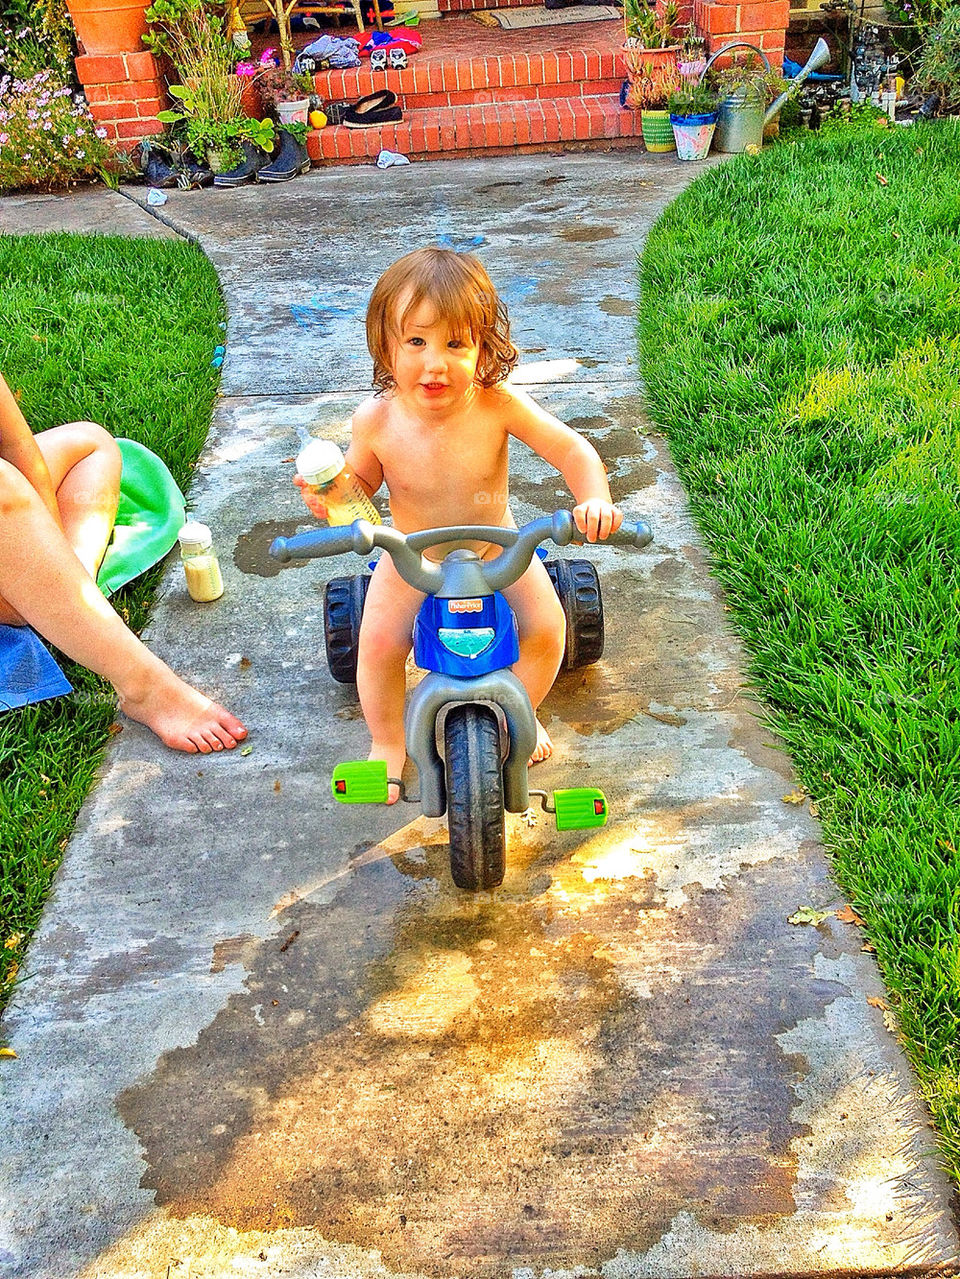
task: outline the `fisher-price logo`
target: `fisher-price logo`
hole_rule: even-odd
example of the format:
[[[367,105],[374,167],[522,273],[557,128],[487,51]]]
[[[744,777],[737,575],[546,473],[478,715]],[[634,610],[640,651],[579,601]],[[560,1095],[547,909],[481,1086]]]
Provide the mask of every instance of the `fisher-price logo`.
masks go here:
[[[482,599],[465,599],[461,600],[453,600],[449,601],[448,605],[450,613],[477,613],[482,612],[483,607],[483,603]]]

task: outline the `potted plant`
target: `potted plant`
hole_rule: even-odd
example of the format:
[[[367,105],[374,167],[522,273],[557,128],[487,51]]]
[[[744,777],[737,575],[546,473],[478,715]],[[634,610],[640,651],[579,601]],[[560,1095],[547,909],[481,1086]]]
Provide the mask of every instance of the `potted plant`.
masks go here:
[[[205,157],[213,174],[229,172],[244,159],[243,143],[247,142],[269,154],[273,150],[275,139],[274,123],[271,119],[255,120],[240,114],[239,110],[218,112],[205,109],[205,104],[186,85],[172,85],[169,91],[171,96],[179,102],[180,110],[161,111],[156,118],[162,122],[183,130],[189,150],[197,157]]]
[[[675,141],[667,109],[667,101],[671,93],[680,86],[681,80],[677,69],[664,69],[656,76],[646,75],[635,78],[626,91],[625,104],[641,111],[641,132],[646,150],[655,153],[672,152],[675,148]]]
[[[673,31],[677,21],[678,10],[675,0],[667,0],[660,12],[639,0],[624,0],[624,24],[625,38],[623,47],[627,79],[631,88],[638,81],[648,82],[642,95],[659,97],[665,102],[676,73],[680,48]],[[631,96],[628,88],[627,99]],[[634,97],[642,96],[637,92]]]
[[[264,109],[275,112],[280,124],[297,123],[307,124],[310,96],[314,91],[314,79],[308,74],[298,74],[287,68],[266,62],[257,76],[256,81]]]
[[[707,156],[716,126],[718,106],[717,92],[710,86],[703,83],[688,83],[673,91],[668,100],[668,107],[679,160],[700,160]]]

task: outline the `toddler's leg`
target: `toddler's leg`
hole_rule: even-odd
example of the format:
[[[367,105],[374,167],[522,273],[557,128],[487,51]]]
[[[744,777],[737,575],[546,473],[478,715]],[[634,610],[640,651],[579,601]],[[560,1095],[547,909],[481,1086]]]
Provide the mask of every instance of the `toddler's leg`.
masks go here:
[[[377,565],[368,589],[360,632],[357,671],[357,690],[366,723],[373,741],[368,759],[386,759],[389,777],[400,777],[406,758],[403,722],[405,687],[405,662],[411,648],[413,624],[424,596],[402,580],[387,555],[383,555]],[[388,803],[395,803],[399,797],[399,788],[391,785]]]
[[[540,559],[536,556],[525,574],[512,586],[503,592],[517,616],[521,656],[512,669],[525,686],[535,711],[552,686],[563,658],[565,635],[565,615],[556,592]],[[538,742],[530,763],[540,762],[552,753],[552,741],[538,718],[537,722]]]
[[[121,455],[113,438],[106,430],[92,422],[74,422],[36,434],[35,439],[49,470],[67,540],[90,575],[95,578],[110,538],[118,504],[121,467]]]

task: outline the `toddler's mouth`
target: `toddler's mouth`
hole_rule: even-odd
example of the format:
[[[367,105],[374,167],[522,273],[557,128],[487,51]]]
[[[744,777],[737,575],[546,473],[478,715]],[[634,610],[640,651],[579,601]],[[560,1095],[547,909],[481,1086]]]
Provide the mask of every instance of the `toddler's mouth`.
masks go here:
[[[428,393],[439,393],[448,389],[448,384],[437,382],[429,382],[420,384],[423,390]]]

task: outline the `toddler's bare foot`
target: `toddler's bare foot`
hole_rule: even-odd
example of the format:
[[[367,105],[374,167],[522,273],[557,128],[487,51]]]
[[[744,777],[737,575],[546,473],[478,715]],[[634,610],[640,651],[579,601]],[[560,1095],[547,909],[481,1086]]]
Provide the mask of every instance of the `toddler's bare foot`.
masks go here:
[[[148,726],[167,746],[189,753],[207,753],[233,748],[248,735],[245,726],[227,710],[182,680],[168,667],[159,662],[159,673],[139,691],[126,694],[118,687],[121,708],[126,715]]]
[[[385,760],[387,765],[387,776],[394,778],[400,778],[406,761],[405,743],[402,739],[399,743],[384,742],[384,743],[373,742],[368,756],[368,760]],[[395,784],[391,784],[388,788],[388,805],[394,805],[399,800],[399,787]]]
[[[547,731],[537,718],[536,724],[537,728],[537,744],[535,749],[528,762],[528,766],[541,762],[549,757],[552,753],[553,748],[552,741]]]

